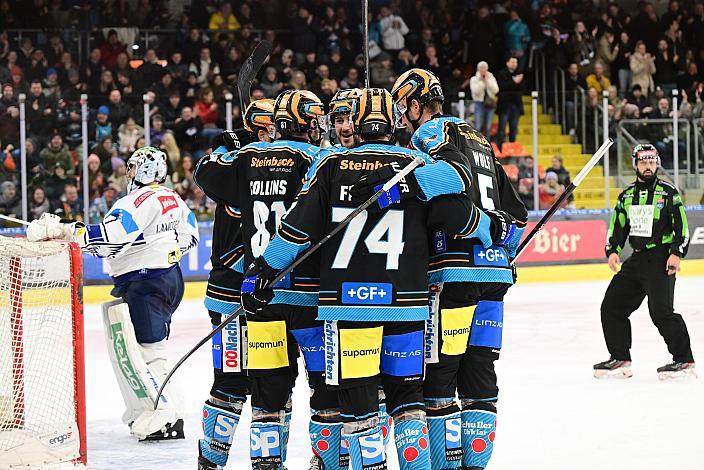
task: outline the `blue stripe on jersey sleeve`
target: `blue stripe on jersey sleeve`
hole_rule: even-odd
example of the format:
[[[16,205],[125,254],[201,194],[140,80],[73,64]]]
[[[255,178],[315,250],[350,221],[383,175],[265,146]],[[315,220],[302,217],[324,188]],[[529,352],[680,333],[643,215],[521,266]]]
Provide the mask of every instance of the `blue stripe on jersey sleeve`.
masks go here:
[[[462,179],[454,167],[444,161],[438,161],[438,162],[420,167],[415,169],[413,173],[426,200],[429,200],[437,196],[451,194],[460,194],[465,192],[466,188]]]
[[[281,270],[287,268],[296,259],[299,254],[310,246],[310,241],[303,244],[296,244],[283,239],[277,234],[267,247],[263,255],[262,256],[268,265],[275,269]]]
[[[492,282],[513,284],[513,274],[510,268],[472,267],[448,267],[429,271],[428,276],[429,284],[435,284],[443,282]]]
[[[420,126],[413,135],[411,141],[414,148],[430,154],[437,151],[448,141],[445,134],[445,124],[449,122],[459,124],[466,122],[458,118],[450,116],[442,116],[442,117],[431,119]]]

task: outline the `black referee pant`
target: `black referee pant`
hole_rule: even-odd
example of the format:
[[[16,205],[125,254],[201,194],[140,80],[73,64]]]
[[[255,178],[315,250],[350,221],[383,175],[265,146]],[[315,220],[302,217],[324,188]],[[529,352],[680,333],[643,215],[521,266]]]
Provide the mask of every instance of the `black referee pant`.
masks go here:
[[[630,350],[632,342],[631,327],[629,317],[641,304],[644,298],[648,296],[648,306],[651,319],[666,342],[669,351],[676,362],[693,362],[690,340],[686,325],[681,315],[674,312],[673,304],[675,281],[675,275],[668,275],[666,271],[666,263],[669,253],[666,247],[660,247],[653,249],[636,252],[622,264],[621,270],[612,278],[601,306],[601,318],[604,335],[608,350],[613,359],[631,361]]]

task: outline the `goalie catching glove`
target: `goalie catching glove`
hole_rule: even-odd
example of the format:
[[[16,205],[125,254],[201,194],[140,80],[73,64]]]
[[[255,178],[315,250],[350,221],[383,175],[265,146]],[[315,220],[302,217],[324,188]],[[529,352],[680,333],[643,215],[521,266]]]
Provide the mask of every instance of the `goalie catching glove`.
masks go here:
[[[72,240],[77,228],[84,227],[84,223],[65,220],[54,214],[45,213],[38,219],[31,222],[27,229],[26,236],[28,241],[35,242],[43,241],[51,239],[55,239]]]
[[[250,265],[245,274],[241,289],[241,303],[244,310],[249,313],[254,314],[260,313],[263,308],[274,298],[274,292],[272,286],[272,281],[279,272],[268,265],[264,259],[259,257]]]

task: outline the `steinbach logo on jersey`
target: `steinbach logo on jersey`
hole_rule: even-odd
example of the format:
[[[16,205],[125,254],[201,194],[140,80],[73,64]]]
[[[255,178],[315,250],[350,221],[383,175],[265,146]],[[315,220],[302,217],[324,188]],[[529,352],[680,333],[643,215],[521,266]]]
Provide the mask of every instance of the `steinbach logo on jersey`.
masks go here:
[[[295,160],[289,157],[283,158],[278,158],[275,156],[270,156],[272,157],[262,158],[252,157],[250,164],[250,166],[254,168],[265,167],[291,167],[295,165]]]
[[[393,296],[393,286],[389,283],[367,283],[345,282],[342,285],[342,303],[347,304],[385,305],[391,304]]]
[[[171,210],[176,209],[178,205],[174,195],[165,195],[163,196],[159,196],[158,199],[161,204],[162,208],[162,215],[165,214]]]

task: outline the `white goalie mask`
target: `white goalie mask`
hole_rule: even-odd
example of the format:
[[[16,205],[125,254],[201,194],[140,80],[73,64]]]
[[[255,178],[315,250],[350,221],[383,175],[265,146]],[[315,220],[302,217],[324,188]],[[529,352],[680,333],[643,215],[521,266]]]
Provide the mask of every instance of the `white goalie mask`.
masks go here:
[[[127,169],[129,180],[128,191],[129,193],[142,186],[152,183],[162,184],[165,180],[167,175],[167,162],[165,153],[157,148],[151,147],[142,147],[134,152],[127,162]]]

